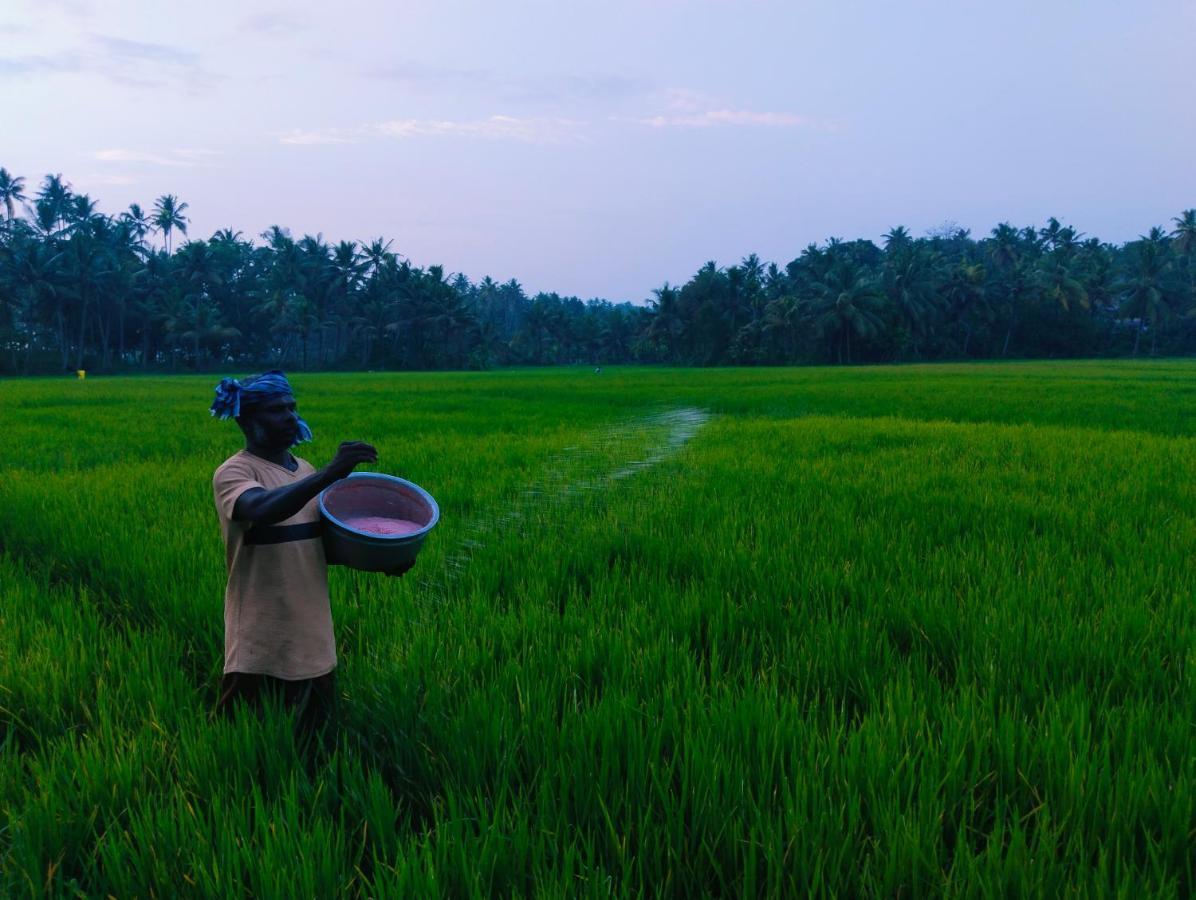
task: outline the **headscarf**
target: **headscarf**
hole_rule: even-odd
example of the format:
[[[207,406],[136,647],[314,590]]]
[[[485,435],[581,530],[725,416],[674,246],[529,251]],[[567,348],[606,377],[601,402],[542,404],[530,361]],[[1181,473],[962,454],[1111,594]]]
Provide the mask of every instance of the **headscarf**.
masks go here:
[[[243,405],[247,410],[256,404],[276,396],[289,395],[294,394],[290,385],[282,370],[272,370],[254,377],[248,378],[241,382],[231,378],[222,379],[215,389],[215,398],[210,408],[210,414],[221,419],[234,418],[241,416]],[[298,418],[299,435],[295,443],[313,440],[310,428],[302,418]]]

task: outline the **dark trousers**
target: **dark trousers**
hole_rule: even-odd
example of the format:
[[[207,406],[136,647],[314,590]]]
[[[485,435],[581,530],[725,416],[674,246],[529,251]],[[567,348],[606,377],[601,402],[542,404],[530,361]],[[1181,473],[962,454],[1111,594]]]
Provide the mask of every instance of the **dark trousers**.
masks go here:
[[[325,738],[333,722],[336,703],[336,680],[335,671],[312,679],[286,680],[267,675],[231,672],[223,674],[216,709],[218,715],[230,716],[237,706],[243,704],[258,711],[267,697],[291,711],[294,718],[296,736],[306,743],[318,733]]]

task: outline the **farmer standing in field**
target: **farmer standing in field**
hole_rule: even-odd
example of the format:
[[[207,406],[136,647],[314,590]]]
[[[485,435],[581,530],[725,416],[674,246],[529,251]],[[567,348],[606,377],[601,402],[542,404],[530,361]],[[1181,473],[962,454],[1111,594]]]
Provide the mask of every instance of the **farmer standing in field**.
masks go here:
[[[222,419],[234,418],[244,434],[245,446],[218,467],[213,478],[214,498],[225,542],[228,579],[224,603],[225,657],[217,711],[227,714],[240,699],[257,708],[265,695],[273,696],[294,712],[297,733],[308,736],[327,722],[335,702],[335,670],[337,663],[317,494],[362,464],[377,461],[376,448],[359,440],[341,443],[333,460],[320,470],[289,452],[291,447],[313,438],[310,428],[298,414],[291,386],[282,371],[273,370],[241,382],[226,378],[217,386],[211,414]]]

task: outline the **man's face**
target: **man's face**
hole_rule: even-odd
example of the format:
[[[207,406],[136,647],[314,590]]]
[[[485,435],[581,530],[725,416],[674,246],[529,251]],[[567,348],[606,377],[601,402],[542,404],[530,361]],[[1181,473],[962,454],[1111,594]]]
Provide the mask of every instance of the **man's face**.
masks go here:
[[[295,398],[290,394],[275,396],[256,404],[242,417],[245,421],[244,431],[253,444],[273,449],[284,449],[293,446],[299,438],[299,420]]]

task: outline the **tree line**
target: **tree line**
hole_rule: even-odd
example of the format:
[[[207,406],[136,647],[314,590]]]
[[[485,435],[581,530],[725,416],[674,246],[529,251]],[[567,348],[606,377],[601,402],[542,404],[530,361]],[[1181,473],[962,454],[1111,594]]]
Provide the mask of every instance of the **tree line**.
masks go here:
[[[662,285],[644,305],[525,292],[517,281],[471,280],[436,265],[418,267],[383,241],[326,243],[319,235],[297,238],[275,225],[254,240],[227,228],[205,240],[187,239],[188,204],[165,194],[147,211],[136,204],[110,217],[58,175],[47,175],[35,191],[0,167],[0,374],[34,374],[86,369],[104,371],[246,369],[271,365],[302,369],[477,368],[511,365],[644,362],[689,365],[746,365],[1193,353],[1196,346],[1196,210],[1185,210],[1170,223],[1122,245],[1107,244],[1052,219],[1042,228],[999,225],[979,240],[951,223],[916,238],[904,226],[891,229],[881,241],[837,239],[810,245],[783,268],[752,255],[726,269],[708,262],[684,286]]]

